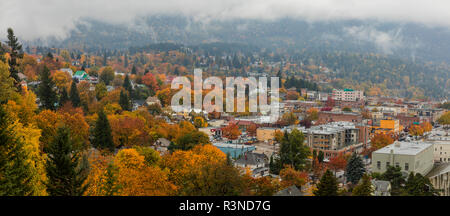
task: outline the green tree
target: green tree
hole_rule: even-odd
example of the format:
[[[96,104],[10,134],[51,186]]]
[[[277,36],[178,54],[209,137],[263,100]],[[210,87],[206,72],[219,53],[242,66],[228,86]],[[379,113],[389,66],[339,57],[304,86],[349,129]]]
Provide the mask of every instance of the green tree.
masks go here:
[[[101,193],[105,196],[115,196],[120,195],[121,190],[122,186],[119,184],[118,179],[118,174],[119,170],[113,163],[109,163],[105,174],[101,177],[104,179],[104,183],[102,185],[100,189]]]
[[[18,88],[21,81],[18,75],[19,71],[19,66],[18,59],[22,59],[23,58],[23,54],[22,45],[18,42],[18,38],[14,35],[14,32],[12,28],[8,28],[7,31],[8,35],[7,36],[8,39],[7,44],[9,46],[10,50],[10,57],[8,61],[10,73],[10,76],[15,79],[15,84]]]
[[[73,106],[75,107],[79,107],[81,105],[81,101],[78,89],[77,88],[76,82],[77,81],[73,80],[71,85],[70,92],[70,101],[71,101]]]
[[[119,104],[123,110],[130,111],[131,111],[132,107],[130,99],[127,92],[126,92],[122,90],[120,93]]]
[[[63,106],[68,100],[69,102],[69,98],[66,88],[64,87],[61,92],[59,99],[59,106]]]
[[[281,168],[285,165],[290,165],[296,169],[296,170],[300,170],[304,169],[307,163],[307,158],[310,154],[310,150],[304,143],[304,137],[303,133],[294,128],[291,133],[285,132],[281,143],[279,155],[279,159],[276,160],[275,163],[282,163],[275,166]]]
[[[144,156],[145,162],[147,166],[153,166],[158,165],[161,160],[161,158],[158,152],[152,148],[151,147],[143,146],[145,147],[137,146],[132,147],[141,155]]]
[[[11,126],[13,122],[11,118],[8,115],[3,104],[0,104],[0,196],[24,196],[32,194],[32,189],[29,183],[31,179],[31,175],[29,165],[24,162],[28,159],[24,149],[24,143],[17,136],[14,130]]]
[[[43,107],[46,109],[54,110],[55,108],[55,103],[57,102],[57,98],[55,90],[55,84],[51,78],[50,77],[50,72],[47,66],[44,66],[43,70],[41,73],[41,82],[39,85],[38,92],[39,98],[41,102]]]
[[[88,185],[85,184],[88,174],[87,172],[88,168],[80,160],[80,154],[72,149],[74,145],[70,135],[70,129],[63,127],[59,127],[55,138],[48,147],[48,157],[46,167],[48,182],[46,183],[48,195],[55,196],[81,196],[86,190]]]
[[[107,95],[107,88],[104,82],[102,82],[98,83],[95,87],[95,92],[97,100],[100,100]]]
[[[351,182],[352,184],[356,185],[361,178],[364,174],[365,172],[365,168],[362,159],[355,153],[353,153],[349,160],[348,160],[345,172],[345,175],[347,179],[347,182]]]
[[[391,195],[396,196],[401,195],[403,186],[405,183],[405,179],[403,175],[402,176],[401,168],[399,167],[389,166],[386,171],[382,174],[382,180],[385,180],[390,182],[391,184]]]
[[[197,131],[193,131],[180,136],[175,141],[175,142],[170,144],[168,148],[170,151],[179,150],[189,150],[193,148],[197,145],[201,145],[208,144],[210,143],[209,138],[205,133]]]
[[[131,74],[136,74],[137,72],[135,65],[132,66]]]
[[[317,158],[319,163],[322,163],[324,159],[324,152],[319,150],[319,152]]]
[[[439,192],[435,189],[434,188],[430,181],[430,179],[423,176],[419,173],[414,174],[412,171],[409,175],[405,184],[405,188],[404,192],[407,193],[404,195],[415,196],[438,196]]]
[[[370,176],[366,174],[364,174],[361,181],[360,182],[353,190],[352,192],[352,196],[372,196],[372,194],[374,190],[372,186],[372,184],[370,180]]]
[[[338,185],[337,180],[334,175],[330,170],[327,170],[322,177],[320,181],[317,186],[317,190],[316,190],[313,192],[315,196],[337,196],[338,194]]]
[[[113,68],[109,66],[106,66],[102,71],[99,78],[99,81],[101,81],[105,83],[105,85],[109,85],[112,80],[114,80],[115,76],[115,74]]]
[[[93,138],[94,136],[92,143],[95,148],[102,149],[107,149],[113,152],[115,147],[114,144],[111,129],[108,119],[106,115],[102,109],[98,114],[98,116],[93,133]]]
[[[132,90],[132,85],[130,80],[128,74],[126,74],[123,85],[124,89],[127,90],[130,95],[132,95],[133,89]]]

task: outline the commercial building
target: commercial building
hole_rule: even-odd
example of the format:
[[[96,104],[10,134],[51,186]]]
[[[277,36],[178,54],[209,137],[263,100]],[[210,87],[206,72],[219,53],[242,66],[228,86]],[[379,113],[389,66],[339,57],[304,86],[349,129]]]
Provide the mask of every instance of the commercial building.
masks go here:
[[[373,131],[373,133],[378,134],[382,133],[383,134],[388,134],[388,133],[392,134],[396,134],[400,133],[403,129],[403,126],[400,125],[400,121],[396,119],[382,119],[384,120],[380,120],[380,125],[374,126],[372,127]]]
[[[322,111],[318,113],[318,117],[317,124],[324,124],[332,122],[337,122],[344,121],[356,123],[361,123],[362,121],[362,116],[360,113],[348,112],[338,112],[326,111]]]
[[[256,131],[256,137],[258,141],[269,141],[274,139],[275,133],[278,129],[279,130],[278,128],[266,127],[258,127]]]
[[[334,100],[341,101],[357,101],[362,100],[364,99],[364,95],[363,91],[356,90],[350,89],[346,89],[342,90],[334,89],[332,93],[332,97]]]
[[[373,152],[372,155],[372,172],[384,173],[389,166],[393,166],[400,167],[403,172],[410,172],[419,173],[425,176],[433,167],[434,162],[433,159],[433,145],[428,143],[422,142],[400,142],[398,141],[392,144]]]
[[[333,122],[327,124],[315,126],[307,129],[303,127],[297,128],[298,130],[302,131],[305,137],[305,144],[311,148],[324,152],[326,158],[333,157],[341,153],[354,152],[360,152],[365,143],[367,143],[368,136],[366,136],[366,141],[360,140],[360,129],[354,123],[348,122]]]

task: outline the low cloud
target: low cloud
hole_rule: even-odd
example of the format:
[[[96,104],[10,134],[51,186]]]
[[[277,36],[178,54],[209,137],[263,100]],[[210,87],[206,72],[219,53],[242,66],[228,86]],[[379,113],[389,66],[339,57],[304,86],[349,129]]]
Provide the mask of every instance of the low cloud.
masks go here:
[[[133,24],[137,18],[153,15],[179,15],[191,17],[196,21],[207,22],[213,20],[246,19],[272,20],[286,17],[311,21],[344,20],[371,20],[395,22],[411,22],[429,25],[450,27],[450,2],[445,0],[428,1],[424,0],[380,0],[376,1],[370,0],[270,0],[175,0],[131,0],[127,1],[107,0],[91,0],[87,1],[63,0],[0,0],[1,11],[0,16],[0,31],[5,32],[7,27],[13,27],[18,35],[25,40],[30,40],[52,36],[59,38],[65,38],[69,32],[75,28],[76,24],[87,18],[114,24]],[[375,37],[379,40],[380,45],[384,43],[391,43],[388,35],[381,34]]]
[[[352,27],[348,27],[344,29],[344,32],[351,37],[359,41],[370,42],[374,44],[379,50],[386,54],[392,54],[395,49],[405,46],[401,34],[401,29],[393,30],[386,32],[380,31],[373,27],[363,26],[354,26]]]

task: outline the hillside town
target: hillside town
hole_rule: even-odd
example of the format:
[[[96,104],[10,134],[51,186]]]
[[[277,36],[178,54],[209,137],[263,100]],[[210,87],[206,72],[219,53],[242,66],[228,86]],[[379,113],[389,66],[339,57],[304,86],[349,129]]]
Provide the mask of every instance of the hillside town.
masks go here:
[[[331,88],[326,80],[309,79],[295,73],[286,62],[265,63],[256,60],[247,66],[241,65],[245,58],[226,56],[223,60],[228,63],[206,62],[207,58],[174,51],[132,53],[120,53],[110,56],[71,52],[67,50],[49,50],[45,53],[34,46],[24,53],[21,45],[11,29],[8,33],[9,43],[0,45],[1,106],[0,113],[1,148],[8,150],[0,153],[0,161],[13,161],[0,164],[2,169],[21,173],[11,177],[0,175],[0,189],[0,195],[40,195],[140,196],[195,195],[338,196],[450,196],[450,103],[445,99],[391,96],[379,93],[378,87],[372,87],[370,93],[358,88]],[[207,112],[202,109],[174,109],[171,100],[180,88],[173,88],[172,82],[176,77],[184,76],[191,80],[194,71],[200,71],[204,77],[235,74],[241,77],[279,77],[279,119],[273,119],[273,113],[263,111],[249,112],[249,103],[244,102],[246,112]],[[194,61],[194,67],[184,67],[182,61]],[[200,97],[205,97],[210,90],[203,88]],[[250,95],[246,94],[243,98],[235,99],[247,101]],[[68,195],[65,187],[75,188]],[[319,73],[330,70],[320,67]],[[66,183],[60,179],[74,179]]]

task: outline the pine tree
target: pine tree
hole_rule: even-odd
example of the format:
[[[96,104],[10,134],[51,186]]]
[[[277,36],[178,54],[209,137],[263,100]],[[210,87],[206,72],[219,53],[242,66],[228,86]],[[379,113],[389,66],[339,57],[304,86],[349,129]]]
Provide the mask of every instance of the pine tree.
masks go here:
[[[386,171],[382,174],[382,180],[385,180],[390,182],[391,184],[391,195],[393,196],[397,196],[402,194],[403,192],[403,186],[405,183],[405,179],[402,174],[401,169],[400,167],[393,166],[389,166]]]
[[[13,29],[9,28],[7,30],[8,35],[7,36],[8,39],[7,44],[9,46],[10,50],[10,58],[8,61],[10,68],[10,76],[15,79],[15,84],[18,88],[21,81],[18,75],[19,64],[16,60],[23,58],[23,54],[22,45],[18,42],[18,38],[14,35]]]
[[[362,177],[362,181],[353,189],[352,194],[354,196],[372,196],[372,194],[374,190],[372,186],[372,184],[370,180],[370,176],[366,174]]]
[[[4,106],[0,103],[0,196],[24,196],[32,194],[32,189],[29,183],[31,178],[31,175],[29,165],[24,162],[28,160],[28,156],[25,154],[23,143],[16,135],[14,131],[11,127],[12,121],[5,111]]]
[[[46,167],[48,182],[46,183],[48,195],[55,196],[81,196],[86,190],[88,185],[85,182],[87,178],[87,168],[81,164],[79,153],[73,151],[72,147],[74,144],[71,138],[69,129],[64,127],[60,127],[54,140],[50,144],[48,148],[48,157]]]
[[[280,168],[285,165],[289,165],[293,166],[296,170],[300,170],[304,168],[307,163],[306,158],[310,155],[310,151],[308,147],[304,143],[304,135],[298,130],[294,129],[291,133],[285,132],[283,138],[281,142],[279,157],[279,161],[276,162],[281,164],[276,165]]]
[[[41,102],[43,107],[46,109],[54,110],[55,108],[55,104],[57,101],[56,93],[54,89],[55,89],[55,85],[53,81],[50,77],[50,72],[46,65],[44,68],[41,74],[41,82],[39,86],[38,93]]]
[[[131,71],[131,74],[136,74],[137,72],[137,70],[134,64]]]
[[[111,151],[114,151],[114,145],[111,132],[111,128],[108,120],[106,115],[102,109],[98,114],[98,116],[94,130],[94,138],[92,143],[95,148],[103,149],[107,149]]]
[[[338,194],[338,184],[336,179],[333,173],[329,170],[327,170],[322,177],[318,185],[317,186],[317,190],[316,190],[313,192],[315,196],[337,196]]]
[[[323,162],[324,158],[324,152],[323,151],[319,151],[317,158],[318,158],[318,162],[321,163]]]
[[[122,90],[120,93],[119,104],[122,108],[122,109],[127,111],[131,111],[131,105],[130,100],[127,93],[126,92]]]
[[[123,85],[124,89],[128,91],[131,96],[132,94],[132,85],[130,80],[128,74],[126,74]]]
[[[347,182],[351,182],[352,184],[356,185],[361,178],[365,172],[365,168],[362,159],[355,153],[353,153],[347,164],[346,169],[345,175],[347,179]]]
[[[67,91],[65,87],[62,90],[59,100],[59,105],[62,106],[68,101],[69,101],[69,99]]]
[[[106,172],[103,176],[104,181],[105,181],[101,187],[102,194],[106,196],[115,196],[120,195],[120,192],[121,186],[118,182],[118,169],[113,163],[109,163]]]
[[[404,191],[404,195],[415,196],[438,196],[439,192],[435,189],[434,188],[430,181],[430,179],[423,176],[419,173],[413,174],[415,173],[411,172],[408,177],[405,186]]]
[[[70,101],[71,101],[73,106],[75,107],[79,107],[81,104],[81,102],[79,94],[77,87],[76,82],[77,81],[73,80],[71,85],[70,92]]]

